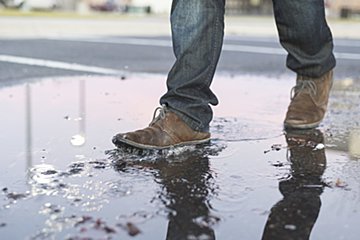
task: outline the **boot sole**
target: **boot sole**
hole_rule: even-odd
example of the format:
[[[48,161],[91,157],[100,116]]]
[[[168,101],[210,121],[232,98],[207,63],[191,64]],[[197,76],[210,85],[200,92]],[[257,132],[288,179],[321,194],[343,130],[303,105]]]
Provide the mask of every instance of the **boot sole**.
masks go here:
[[[317,128],[321,122],[320,120],[319,122],[308,124],[303,124],[293,125],[295,124],[284,123],[284,128],[287,129],[302,129],[302,130],[306,129],[310,129]]]
[[[118,147],[122,145],[129,146],[140,149],[149,150],[161,150],[168,149],[176,147],[186,146],[197,145],[209,142],[210,140],[210,138],[206,138],[206,139],[190,141],[180,143],[172,145],[166,146],[159,146],[147,145],[134,142],[130,140],[124,139],[118,140],[118,142],[114,144]]]

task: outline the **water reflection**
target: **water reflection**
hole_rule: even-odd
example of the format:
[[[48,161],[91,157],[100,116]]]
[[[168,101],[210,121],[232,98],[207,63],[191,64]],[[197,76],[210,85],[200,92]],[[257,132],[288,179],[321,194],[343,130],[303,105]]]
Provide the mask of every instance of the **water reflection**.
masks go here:
[[[350,156],[351,157],[357,159],[355,158],[360,158],[360,129],[358,128],[359,129],[354,129],[350,132],[349,137],[349,141],[348,139],[349,144],[347,145],[349,145],[348,149]]]
[[[3,114],[0,126],[3,150],[1,179],[4,197],[1,222],[8,224],[2,228],[4,238],[22,239],[32,235],[39,229],[48,229],[60,240],[66,235],[77,234],[82,228],[74,225],[77,219],[91,215],[94,219],[101,218],[116,227],[118,215],[130,216],[144,206],[151,218],[136,223],[143,232],[140,238],[159,239],[158,228],[155,234],[148,229],[163,223],[163,206],[168,220],[167,239],[215,239],[214,228],[218,220],[209,202],[215,206],[217,212],[224,220],[216,229],[218,238],[225,239],[224,235],[236,232],[240,236],[254,236],[263,233],[263,239],[295,238],[307,239],[309,235],[340,238],[356,238],[359,207],[359,161],[349,161],[349,158],[360,159],[359,87],[334,91],[327,120],[322,124],[326,140],[328,167],[324,176],[325,154],[321,148],[322,134],[317,131],[305,134],[288,133],[289,154],[292,170],[287,179],[282,179],[278,187],[284,198],[273,206],[265,230],[262,225],[264,215],[249,214],[248,209],[259,208],[263,210],[266,201],[258,201],[269,192],[276,199],[279,192],[272,190],[273,178],[282,173],[268,165],[269,154],[261,154],[265,147],[285,140],[271,137],[281,131],[277,117],[283,115],[280,105],[289,97],[280,91],[285,81],[264,78],[273,91],[262,97],[273,101],[253,100],[260,107],[246,104],[246,108],[227,108],[234,82],[247,86],[243,96],[258,96],[248,92],[259,81],[248,81],[248,76],[240,76],[233,79],[223,78],[218,88],[223,94],[223,107],[219,108],[211,130],[217,140],[225,139],[230,148],[219,156],[223,161],[216,161],[211,157],[219,151],[216,144],[195,154],[178,154],[185,159],[167,160],[147,164],[155,171],[142,171],[120,175],[112,170],[112,162],[104,156],[104,151],[113,147],[110,139],[115,132],[131,129],[148,123],[148,112],[157,103],[156,94],[145,90],[155,85],[161,95],[163,81],[152,77],[134,75],[129,82],[114,78],[84,77],[48,79],[10,87],[0,87],[0,110]],[[321,177],[333,182],[340,178],[337,188],[321,193],[323,189]],[[321,208],[324,221],[319,218],[316,228],[312,229],[320,210],[320,193],[324,204]],[[18,221],[27,222],[22,232],[14,227]],[[153,195],[159,187],[151,181],[154,177],[161,187],[159,195]],[[74,138],[76,144],[70,145],[70,136],[83,136],[87,138]],[[53,220],[54,226],[44,225],[45,218]],[[129,92],[132,98],[141,100],[131,102],[125,101]],[[29,179],[23,182],[25,168],[29,170]],[[217,173],[216,184],[208,160]],[[45,215],[54,207],[62,212]],[[255,109],[247,116],[242,115],[248,108]],[[264,139],[248,143],[253,137]],[[61,223],[63,228],[58,231],[55,225]],[[67,219],[65,224],[60,218],[61,214]],[[156,204],[148,202],[155,196]],[[134,97],[134,88],[140,89]],[[269,115],[272,121],[264,123]],[[274,99],[274,92],[281,97]],[[123,230],[119,228],[117,233],[121,235]],[[113,89],[121,89],[120,94]],[[268,113],[275,110],[274,116]],[[282,150],[275,154],[283,154]],[[269,201],[273,205],[276,200]],[[287,170],[288,164],[282,170]],[[327,231],[328,225],[332,231]],[[135,209],[128,209],[130,205]]]
[[[324,124],[326,127],[326,141],[330,149],[347,152],[351,159],[360,159],[360,124],[359,120],[360,108],[360,89],[359,80],[346,78],[344,79],[338,79],[334,84],[329,104],[329,111],[325,119]]]
[[[208,155],[210,151],[214,155],[214,146],[208,146],[201,150],[193,149],[189,151],[183,150],[182,153],[151,161],[144,161],[132,162],[130,166],[139,166],[149,168],[155,170],[155,181],[162,186],[158,198],[165,207],[168,215],[168,223],[166,239],[170,240],[199,239],[210,240],[215,239],[215,235],[213,227],[220,219],[212,214],[210,202],[216,191],[214,175],[210,168]],[[117,162],[120,171],[124,170],[125,163]],[[129,162],[125,164],[129,167]],[[222,147],[217,149],[221,151]]]
[[[25,152],[26,156],[26,170],[30,169],[32,166],[32,113],[31,92],[31,88],[29,83],[28,82],[25,86],[25,97],[26,125],[25,129],[26,133],[25,132],[26,140],[26,145],[25,143],[26,148]]]
[[[318,130],[310,130],[308,131],[295,131],[286,133],[286,139],[288,146],[288,157],[291,164],[291,171],[288,178],[284,179],[279,182],[279,190],[283,196],[282,200],[275,204],[272,208],[264,230],[262,239],[284,239],[288,240],[295,239],[309,239],[314,225],[319,215],[321,204],[320,196],[325,185],[322,181],[322,176],[326,167],[326,159],[324,145],[324,138],[322,132]]]
[[[78,129],[78,133],[72,136],[71,140],[70,141],[73,146],[77,146],[79,147],[84,145],[86,141],[85,125],[86,117],[86,89],[85,80],[80,80],[78,84],[79,84],[79,117],[75,119],[79,124]]]
[[[190,156],[188,159],[178,162],[170,164],[163,164],[157,166],[159,170],[158,179],[163,187],[163,199],[166,206],[169,211],[169,219],[167,235],[166,239],[172,240],[181,239],[215,239],[215,235],[212,226],[216,221],[216,217],[211,216],[209,202],[211,195],[214,190],[213,182],[213,177],[209,168],[209,159],[205,157],[195,156]]]

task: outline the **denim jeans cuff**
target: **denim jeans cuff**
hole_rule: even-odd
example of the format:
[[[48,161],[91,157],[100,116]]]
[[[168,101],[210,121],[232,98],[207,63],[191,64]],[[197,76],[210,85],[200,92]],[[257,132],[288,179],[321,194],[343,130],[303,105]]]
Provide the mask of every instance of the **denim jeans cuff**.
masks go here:
[[[321,71],[322,72],[316,71],[318,72],[311,71],[307,71],[297,72],[297,76],[303,78],[319,78],[323,76],[335,68],[335,61],[333,64],[328,66]]]

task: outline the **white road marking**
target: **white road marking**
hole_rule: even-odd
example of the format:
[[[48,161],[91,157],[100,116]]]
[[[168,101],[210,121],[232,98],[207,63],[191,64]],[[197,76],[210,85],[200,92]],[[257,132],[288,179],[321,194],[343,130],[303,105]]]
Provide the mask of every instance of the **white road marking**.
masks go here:
[[[279,55],[285,55],[288,53],[283,49],[281,48],[265,47],[256,46],[244,45],[224,44],[223,46],[223,50],[226,51],[233,51],[238,52],[253,53],[268,54]]]
[[[15,56],[7,55],[0,55],[0,61],[4,62],[20,64],[35,66],[45,67],[58,69],[76,71],[92,73],[100,74],[113,75],[122,75],[125,73],[122,71],[108,68],[104,68],[100,67],[84,65],[73,63],[69,63],[65,62],[48,60],[33,58]]]
[[[336,52],[334,53],[336,58],[338,59],[349,60],[360,60],[360,54],[352,53],[348,53]]]
[[[225,40],[240,41],[254,42],[263,43],[278,43],[278,38],[266,37],[254,38],[256,37],[249,37],[231,36],[227,36],[226,35]],[[360,40],[358,39],[334,39],[334,43],[336,46],[347,47],[360,47]]]
[[[284,49],[280,48],[264,47],[251,46],[245,45],[224,45],[222,50],[229,51],[243,52],[250,53],[270,54],[277,55],[287,55],[287,53]],[[354,53],[353,53],[334,52],[336,59],[351,60],[360,60],[360,54]]]
[[[147,46],[162,47],[172,47],[171,41],[167,40],[152,39],[132,38],[110,39],[96,39],[98,38],[90,39],[61,39],[49,38],[50,40],[82,42],[97,43],[122,44],[133,45]],[[268,47],[248,45],[236,44],[223,44],[223,50],[226,51],[236,52],[253,53],[262,54],[283,55],[287,55],[287,52],[283,48],[275,47]],[[360,53],[355,53],[335,52],[336,59],[353,60],[360,60]]]

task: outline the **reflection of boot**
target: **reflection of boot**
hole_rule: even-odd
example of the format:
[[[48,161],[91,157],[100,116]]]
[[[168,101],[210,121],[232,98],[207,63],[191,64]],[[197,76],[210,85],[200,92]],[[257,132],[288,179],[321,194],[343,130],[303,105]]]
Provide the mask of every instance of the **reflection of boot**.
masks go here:
[[[286,133],[286,140],[288,144],[289,153],[289,159],[291,163],[291,173],[289,179],[279,182],[279,189],[284,198],[273,206],[264,230],[263,239],[282,239],[286,240],[299,239],[309,239],[311,231],[315,223],[319,213],[321,205],[320,196],[323,190],[324,185],[320,179],[326,167],[326,160],[325,151],[323,147],[323,135],[318,129],[305,131],[292,131]]]
[[[285,136],[288,145],[288,149],[290,154],[288,157],[291,164],[292,176],[294,178],[301,179],[311,183],[311,181],[320,181],[320,178],[324,172],[326,163],[326,159],[324,145],[324,137],[321,131],[317,129],[307,130],[288,131]]]

